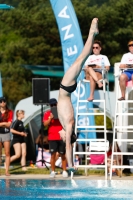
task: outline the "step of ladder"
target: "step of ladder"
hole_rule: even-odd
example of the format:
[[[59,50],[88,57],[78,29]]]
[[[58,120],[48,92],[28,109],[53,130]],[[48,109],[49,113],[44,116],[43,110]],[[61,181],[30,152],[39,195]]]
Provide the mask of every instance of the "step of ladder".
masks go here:
[[[116,126],[113,128],[118,129],[133,129],[133,126],[129,126],[131,125],[127,126]]]
[[[106,153],[102,151],[97,152],[99,151],[93,152],[88,152],[90,151],[86,152],[74,152],[75,155],[79,154],[78,155],[84,154],[82,155],[88,155],[92,154],[97,155],[102,154],[102,155]]]
[[[87,170],[89,168],[102,168],[100,169],[106,168],[106,165],[88,165],[86,166]],[[80,168],[84,168],[84,165],[79,165],[76,167]]]
[[[97,139],[77,139],[77,141],[102,141],[106,142],[106,140],[104,139],[99,139],[95,138]]]
[[[96,101],[96,99],[90,102],[105,102],[105,100],[103,100],[97,99]],[[79,100],[79,102],[85,102],[89,103],[89,101],[87,100]]]
[[[116,115],[124,115],[122,116],[126,115],[124,116],[128,115],[126,116],[132,116],[133,114],[133,113],[116,113]]]
[[[90,126],[92,125],[88,126],[77,126],[77,128],[104,128],[104,126],[98,126],[100,125],[96,126]]]
[[[133,132],[133,125],[127,125],[125,119],[126,121],[126,117],[133,116],[133,113],[128,111],[133,109],[129,109],[128,106],[131,103],[133,103],[133,100],[128,100],[120,101],[118,100],[118,96],[120,88],[119,87],[119,83],[117,83],[116,94],[116,98],[115,113],[114,122],[113,139],[112,152],[111,161],[111,165],[110,180],[112,177],[112,169],[115,168],[123,169],[126,168],[133,168],[133,166],[125,165],[123,165],[123,155],[131,156],[132,155],[133,157],[133,152],[125,152],[123,151],[119,152],[115,152],[115,148],[117,148],[116,146],[116,142],[122,142],[120,143],[129,142],[133,142],[133,139],[130,139],[116,138],[116,134],[120,134]],[[117,156],[121,156],[121,163],[118,164],[120,165],[113,164],[114,157],[115,155],[115,160],[119,161]],[[120,123],[119,125],[119,120],[124,120]]]
[[[104,113],[96,113],[92,112],[90,113],[77,113],[77,115],[89,116],[90,115],[97,115],[95,116],[99,115],[102,115],[103,117]]]
[[[120,104],[125,103],[133,103],[133,100],[124,100],[122,101],[116,100],[117,103],[122,103]]]
[[[133,139],[114,139],[114,141],[115,141],[128,142],[133,142]]]
[[[113,165],[113,169],[114,168],[122,169],[120,168],[128,169],[133,168],[133,164],[132,166],[126,165],[117,166],[119,165]]]
[[[114,152],[113,155],[133,155],[133,152]]]
[[[103,130],[105,129],[100,130],[96,130],[95,128],[94,130],[90,129],[92,130],[88,129],[86,130],[77,130],[78,133],[87,132],[87,133],[90,132],[101,132],[112,133],[112,131],[108,130]]]
[[[84,141],[86,146],[88,145],[86,144],[93,141],[96,142],[105,142],[106,145],[107,138],[106,140],[106,136],[105,138],[107,132],[106,127],[106,114],[105,107],[106,109],[105,103],[106,105],[105,99],[106,99],[104,95],[104,99],[95,99],[91,102],[90,102],[86,99],[87,100],[81,100],[80,97],[81,82],[84,84],[82,81],[79,81],[79,88],[78,95],[77,106],[77,110],[75,124],[75,132],[78,133],[83,133],[96,132],[100,132],[104,133],[104,138],[102,139],[91,139],[87,138],[81,139],[77,139],[77,142]],[[100,151],[92,152],[87,151],[83,152],[77,152],[76,150],[76,146],[74,143],[74,147],[75,149],[73,153],[75,155],[85,155],[85,165],[80,165],[79,164],[78,169],[79,167],[87,169],[90,168],[101,168],[105,169],[105,177],[107,180],[107,168],[105,164],[103,165],[88,165],[87,163],[87,159],[88,161],[87,155],[93,154],[96,155],[101,155],[99,154],[105,155],[106,164],[107,162],[107,154],[106,147],[104,151]],[[92,116],[104,116],[104,125],[84,125],[81,126],[77,124],[78,118],[79,116],[83,116],[87,117]],[[103,104],[104,110],[103,108],[102,112],[94,112],[94,108],[88,109],[86,113],[83,113],[79,111],[79,104],[82,103],[87,103],[86,105],[88,105],[88,103],[103,103],[104,105]],[[105,88],[105,81],[103,81],[103,88]],[[104,94],[105,96],[105,92],[104,90]],[[97,110],[101,110],[99,109],[97,108]],[[95,130],[98,129],[100,130]],[[94,130],[91,130],[92,129]]]

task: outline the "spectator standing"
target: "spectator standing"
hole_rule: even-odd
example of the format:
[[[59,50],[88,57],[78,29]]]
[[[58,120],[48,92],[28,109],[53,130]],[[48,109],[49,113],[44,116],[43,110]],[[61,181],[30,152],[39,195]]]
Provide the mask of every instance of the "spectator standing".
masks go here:
[[[44,126],[48,126],[48,134],[49,148],[51,155],[51,167],[52,171],[51,172],[50,177],[54,178],[55,176],[55,165],[57,152],[59,153],[62,159],[63,177],[68,177],[68,173],[66,171],[66,163],[67,165],[65,154],[65,144],[62,140],[59,133],[62,129],[62,127],[60,123],[58,118],[55,118],[55,117],[52,112],[50,109],[49,111],[45,112],[44,115],[43,120]],[[57,100],[54,98],[53,98],[49,100],[49,103],[51,108],[53,107],[57,109]]]
[[[22,120],[24,117],[25,112],[22,110],[17,110],[16,113],[16,117],[17,119],[12,123],[11,127],[11,131],[13,135],[13,141],[12,139],[13,147],[15,152],[15,156],[14,154],[10,159],[10,162],[12,162],[21,157],[21,162],[22,170],[26,171],[27,170],[25,166],[26,166],[26,143],[24,139],[26,136],[27,138],[27,133],[25,133],[25,130]]]
[[[93,55],[90,55],[88,58],[85,63],[85,67],[86,79],[90,81],[90,95],[88,99],[88,101],[93,101],[94,97],[94,93],[96,85],[96,82],[99,82],[98,86],[101,87],[102,87],[102,82],[100,85],[100,81],[102,78],[102,67],[103,67],[108,71],[110,67],[110,63],[107,57],[107,56],[100,54],[100,53],[102,49],[102,45],[100,41],[96,40],[95,40],[93,44]]]
[[[6,98],[4,97],[0,97],[0,149],[2,149],[2,145],[4,146],[5,156],[5,174],[6,176],[10,176],[9,172],[10,158],[10,139],[11,141],[10,132],[10,128],[13,118],[13,111],[9,109],[7,105]]]

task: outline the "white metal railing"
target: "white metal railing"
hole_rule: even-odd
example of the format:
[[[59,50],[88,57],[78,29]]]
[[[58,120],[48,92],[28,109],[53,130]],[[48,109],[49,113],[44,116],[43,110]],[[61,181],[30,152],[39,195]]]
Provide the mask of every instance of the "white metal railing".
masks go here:
[[[78,168],[84,168],[85,170],[86,175],[87,173],[87,169],[92,168],[101,168],[105,169],[105,179],[107,179],[107,148],[105,148],[105,147],[109,145],[109,141],[108,143],[106,133],[109,131],[107,130],[106,129],[106,100],[105,102],[106,96],[106,84],[108,84],[108,83],[107,79],[103,79],[103,87],[104,99],[100,100],[102,99],[93,100],[93,102],[98,102],[103,103],[103,110],[101,113],[97,113],[91,112],[91,113],[87,111],[86,113],[80,113],[79,110],[79,106],[80,102],[88,103],[88,101],[86,100],[81,100],[80,97],[81,83],[87,84],[86,83],[88,82],[85,80],[80,80],[79,83],[78,95],[77,104],[77,110],[75,122],[75,134],[83,132],[86,135],[84,139],[77,139],[77,143],[81,141],[85,143],[85,152],[77,152],[76,149],[76,144],[74,144],[73,153],[74,160],[76,155],[85,155],[85,165],[78,165]],[[98,116],[103,115],[104,119],[103,124],[105,124],[100,126],[98,125],[92,125],[94,126],[89,125],[85,125],[81,126],[77,124],[78,120],[78,117],[81,115],[88,116],[92,115],[93,116],[100,115]],[[91,155],[89,154],[94,154],[96,155],[103,154],[105,158],[105,164],[99,165],[89,165],[88,162],[88,155]],[[102,139],[94,138],[96,139],[88,139],[86,134],[90,132],[103,132],[104,134],[104,138]],[[96,144],[93,152],[91,151],[91,147],[89,153],[87,150],[87,143],[89,142],[91,146],[92,145]],[[97,145],[99,145],[99,149],[101,151],[97,151]],[[104,142],[104,148],[102,148]],[[96,129],[100,129],[101,130],[96,130]],[[93,108],[90,109],[93,110]],[[100,148],[100,144],[101,146]],[[85,129],[87,130],[84,130]]]
[[[122,177],[122,169],[127,168],[133,168],[133,166],[125,165],[123,165],[123,155],[131,156],[132,155],[133,157],[133,152],[127,152],[127,150],[126,146],[124,147],[122,146],[124,146],[123,143],[132,142],[133,142],[133,137],[132,139],[128,139],[127,136],[128,133],[133,132],[133,124],[132,125],[128,125],[128,116],[133,116],[133,113],[129,113],[129,110],[133,110],[128,108],[129,104],[129,103],[133,103],[133,100],[128,100],[128,97],[129,91],[133,90],[133,87],[129,88],[131,89],[126,89],[126,100],[122,101],[120,101],[118,100],[120,92],[119,84],[118,82],[119,80],[117,79],[116,97],[115,113],[114,122],[113,138],[112,151],[111,162],[111,166],[110,171],[111,169],[110,175],[110,179],[112,179],[112,168],[121,169],[120,177],[121,175]],[[117,152],[117,143],[123,144],[121,146],[121,152]],[[115,155],[117,160],[117,165],[113,164],[113,161]],[[121,156],[121,160],[119,162],[118,157],[119,156]],[[119,70],[119,74],[121,74],[121,71],[124,69],[120,69],[122,70]],[[125,134],[123,137],[125,137],[126,138],[122,138],[122,137],[123,134]],[[120,134],[121,136],[119,136]],[[124,151],[123,149],[124,148]]]

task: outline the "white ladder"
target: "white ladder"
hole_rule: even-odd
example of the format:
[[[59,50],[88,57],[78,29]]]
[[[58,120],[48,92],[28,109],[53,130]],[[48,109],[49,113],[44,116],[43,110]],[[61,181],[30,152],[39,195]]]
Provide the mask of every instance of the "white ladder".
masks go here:
[[[120,169],[120,178],[122,175],[122,169],[126,168],[127,169],[133,168],[133,166],[125,165],[123,165],[123,155],[133,156],[133,152],[127,152],[127,144],[125,143],[133,143],[133,136],[131,140],[127,138],[128,133],[133,133],[133,122],[132,120],[132,125],[128,125],[128,117],[131,116],[133,117],[133,111],[129,113],[129,104],[132,103],[133,103],[133,100],[128,100],[129,91],[133,91],[133,86],[131,87],[127,87],[126,90],[126,98],[127,100],[121,101],[118,100],[119,96],[120,98],[121,93],[118,81],[120,80],[117,80],[116,99],[115,115],[114,120],[113,138],[112,151],[111,161],[110,176],[110,181],[112,178],[112,169]],[[117,152],[117,144],[115,143],[120,143],[121,145],[121,152]],[[117,165],[113,164],[114,156],[116,156]],[[118,157],[119,155],[121,158],[121,162],[119,162]],[[133,107],[132,109],[133,110]]]
[[[79,112],[79,106],[80,102],[84,102],[82,103],[86,104],[89,102],[86,100],[80,100],[81,84],[86,84],[86,81],[82,80],[79,81],[78,97],[77,102],[77,109],[75,123],[75,134],[80,133],[86,133],[86,135],[85,139],[77,139],[77,143],[81,141],[85,143],[85,152],[76,152],[76,144],[74,144],[73,156],[75,159],[75,155],[85,154],[85,165],[78,165],[78,168],[84,168],[85,170],[86,176],[87,174],[87,169],[92,168],[104,168],[105,170],[105,179],[107,179],[107,147],[106,149],[107,143],[107,139],[106,132],[107,134],[106,125],[106,104],[105,100],[106,86],[106,79],[103,79],[103,85],[104,99],[102,100],[93,100],[93,102],[103,103],[103,112],[99,112],[95,113],[96,112],[90,112],[91,110],[94,111],[94,109],[90,109],[85,113],[83,113]],[[76,123],[78,123],[78,117],[81,116],[86,116],[86,117],[91,115],[95,116],[102,115],[104,116],[104,125],[99,126],[97,125],[92,126],[88,125],[80,126]],[[97,155],[101,154],[105,156],[105,161],[103,165],[88,165],[88,158],[87,156],[91,154],[93,154]],[[86,151],[88,142],[99,142],[103,143],[103,141],[105,146],[104,150],[100,151],[92,152],[88,152]],[[90,132],[104,132],[104,138],[100,139],[94,138],[96,139],[89,139],[88,140],[87,135]],[[97,127],[100,130],[96,130]],[[86,107],[87,109],[87,106]],[[79,129],[81,130],[78,130]]]

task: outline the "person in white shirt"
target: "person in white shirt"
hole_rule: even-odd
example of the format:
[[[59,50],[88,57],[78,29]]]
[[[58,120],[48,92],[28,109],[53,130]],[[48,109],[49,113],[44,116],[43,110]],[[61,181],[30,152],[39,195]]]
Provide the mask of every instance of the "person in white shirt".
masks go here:
[[[107,56],[100,54],[101,50],[102,50],[102,46],[100,41],[96,40],[95,42],[94,40],[93,47],[93,55],[90,55],[86,61],[85,64],[85,77],[86,75],[85,79],[90,81],[90,95],[88,99],[86,100],[91,101],[95,100],[94,99],[94,93],[97,81],[96,83],[96,81],[98,78],[100,84],[100,81],[102,78],[102,67],[108,71],[110,67],[110,63],[107,57]],[[102,81],[100,85],[99,83],[98,86],[98,87],[102,87]]]
[[[121,92],[122,96],[117,100],[125,100],[125,99],[126,83],[131,80],[133,81],[133,69],[132,70],[128,68],[133,68],[133,44],[133,40],[131,40],[128,42],[128,46],[129,52],[123,55],[121,61],[120,67],[121,69],[125,69],[123,73],[120,75],[119,82],[121,90]]]

